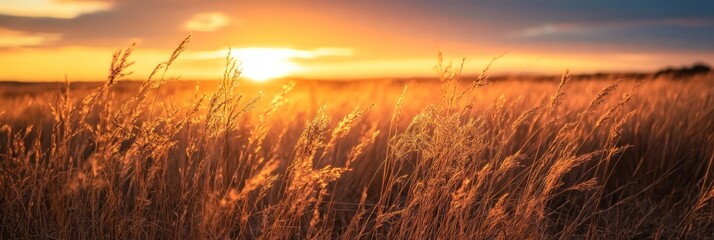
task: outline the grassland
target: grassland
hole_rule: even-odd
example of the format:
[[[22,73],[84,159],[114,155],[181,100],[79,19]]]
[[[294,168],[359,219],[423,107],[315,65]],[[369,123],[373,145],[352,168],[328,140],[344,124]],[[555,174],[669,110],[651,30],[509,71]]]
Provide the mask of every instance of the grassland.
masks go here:
[[[243,81],[230,58],[223,78],[215,82],[168,81],[172,62],[186,46],[182,45],[148,79],[138,82],[120,81],[128,71],[130,50],[117,53],[105,83],[27,84],[3,84],[0,93],[0,239],[304,239],[591,239],[676,238],[703,239],[714,236],[714,176],[714,75],[683,79],[602,79],[579,81],[566,75],[556,81],[490,80],[487,70],[481,76],[461,77],[458,64],[451,67],[439,58],[435,81],[362,81],[358,82],[278,81],[258,85]]]

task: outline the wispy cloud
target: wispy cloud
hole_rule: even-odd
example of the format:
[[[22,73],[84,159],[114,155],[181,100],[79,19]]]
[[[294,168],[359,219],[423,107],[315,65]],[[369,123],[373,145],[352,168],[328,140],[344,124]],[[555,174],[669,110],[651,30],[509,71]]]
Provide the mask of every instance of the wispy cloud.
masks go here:
[[[535,37],[560,34],[584,34],[616,29],[633,28],[670,26],[681,27],[695,27],[714,26],[714,19],[704,18],[694,18],[690,19],[686,18],[675,18],[671,19],[659,19],[637,20],[605,21],[578,23],[551,23],[539,25],[518,30],[513,35],[524,37]]]
[[[573,24],[545,24],[520,30],[514,34],[518,36],[529,37],[535,37],[539,36],[556,34],[567,33],[584,33],[588,30],[577,25]]]
[[[60,39],[61,35],[59,34],[35,33],[31,33],[0,28],[0,36],[2,36],[0,39],[0,48],[20,47],[33,46],[40,46]]]
[[[113,7],[114,3],[106,1],[72,1],[50,0],[20,0],[16,1],[6,1],[0,2],[0,15],[5,15],[27,17],[43,17],[56,18],[71,19],[83,14],[109,10]]]
[[[244,58],[251,58],[260,55],[270,56],[274,58],[287,59],[308,59],[320,57],[335,56],[351,56],[355,53],[352,49],[346,48],[320,48],[309,50],[286,48],[273,48],[252,47],[248,48],[227,49],[212,51],[196,51],[189,55],[190,58],[199,59],[206,59],[225,58],[230,53],[231,56],[239,59]]]
[[[209,12],[205,13],[201,13],[195,14],[192,18],[185,22],[184,27],[186,30],[193,31],[202,31],[209,32],[214,31],[228,24],[230,20],[230,18],[224,14],[219,12]]]

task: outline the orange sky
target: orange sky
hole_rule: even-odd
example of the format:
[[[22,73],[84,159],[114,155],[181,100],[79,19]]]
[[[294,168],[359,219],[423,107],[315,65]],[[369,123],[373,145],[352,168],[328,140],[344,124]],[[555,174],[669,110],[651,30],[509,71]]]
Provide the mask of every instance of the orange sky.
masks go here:
[[[349,3],[322,1],[302,2],[252,2],[214,1],[203,3],[185,0],[166,2],[158,0],[146,1],[133,0],[115,1],[26,0],[21,2],[0,4],[0,80],[39,81],[61,81],[66,73],[74,81],[102,80],[107,72],[113,50],[137,42],[133,80],[146,77],[154,65],[166,59],[174,46],[192,32],[191,45],[169,73],[184,79],[216,79],[221,76],[227,47],[233,47],[232,55],[242,60],[245,77],[260,80],[289,76],[315,78],[350,78],[432,76],[438,48],[442,50],[448,58],[457,61],[462,57],[467,58],[466,73],[477,73],[494,57],[506,53],[492,68],[494,73],[561,73],[567,68],[576,73],[603,71],[652,71],[668,65],[684,65],[697,61],[714,62],[714,47],[706,42],[714,39],[714,14],[701,10],[711,4],[672,7],[665,1],[655,1],[649,6],[584,1],[580,6],[566,3],[531,5],[527,2],[502,4],[498,0],[483,5],[457,1],[449,4],[429,1],[376,3]]]

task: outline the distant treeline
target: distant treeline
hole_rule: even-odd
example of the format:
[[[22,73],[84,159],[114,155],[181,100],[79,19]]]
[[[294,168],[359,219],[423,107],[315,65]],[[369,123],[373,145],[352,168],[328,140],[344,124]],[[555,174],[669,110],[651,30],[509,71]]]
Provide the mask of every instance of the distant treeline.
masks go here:
[[[654,74],[654,78],[662,76],[674,78],[684,78],[699,75],[707,74],[711,72],[711,67],[704,63],[696,63],[689,67],[684,66],[680,68],[669,67],[658,71]]]
[[[571,80],[596,80],[619,79],[647,79],[664,78],[668,79],[681,80],[703,75],[709,74],[713,72],[710,66],[705,63],[698,62],[689,66],[675,67],[667,67],[654,72],[603,72],[588,74],[575,74],[571,75]],[[560,76],[554,75],[530,75],[528,76],[520,76],[514,77],[523,80],[548,81],[556,81],[560,79]],[[513,79],[513,76],[496,76],[491,79],[494,80],[504,80]]]

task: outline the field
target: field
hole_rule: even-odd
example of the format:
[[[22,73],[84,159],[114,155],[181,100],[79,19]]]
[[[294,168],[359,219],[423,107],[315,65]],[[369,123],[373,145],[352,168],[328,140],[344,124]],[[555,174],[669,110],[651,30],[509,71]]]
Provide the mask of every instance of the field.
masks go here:
[[[562,78],[539,80],[524,78],[491,79],[487,74],[461,77],[458,63],[453,66],[438,58],[435,79],[340,81],[282,80],[259,84],[243,81],[230,61],[223,78],[214,82],[171,80],[163,75],[182,48],[145,81],[121,81],[128,68],[127,52],[118,52],[105,83],[2,83],[0,87],[0,238],[7,239],[256,239],[582,239],[703,239],[714,236],[714,78],[711,74],[681,79],[662,77],[580,79],[564,74]]]

